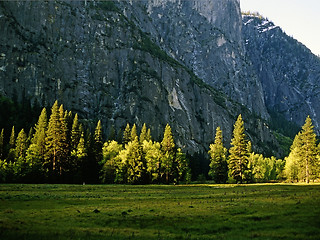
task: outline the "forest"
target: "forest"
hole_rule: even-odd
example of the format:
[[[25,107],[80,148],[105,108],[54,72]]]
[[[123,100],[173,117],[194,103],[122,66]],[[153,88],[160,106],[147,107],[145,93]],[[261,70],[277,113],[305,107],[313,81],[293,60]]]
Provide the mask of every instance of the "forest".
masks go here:
[[[170,184],[189,183],[195,180],[210,180],[215,183],[242,183],[284,181],[305,182],[316,181],[320,176],[320,149],[314,132],[311,118],[308,116],[300,132],[296,135],[290,150],[289,156],[283,159],[277,159],[273,157],[265,157],[261,154],[254,153],[245,133],[244,122],[240,114],[234,125],[230,149],[225,149],[222,130],[218,127],[212,144],[208,146],[209,172],[195,176],[193,167],[195,159],[188,157],[181,148],[176,147],[170,125],[165,125],[162,141],[157,142],[152,139],[151,130],[144,124],[139,131],[136,124],[126,126],[123,132],[121,141],[115,139],[111,136],[103,138],[103,127],[99,120],[93,132],[78,118],[78,115],[66,110],[56,101],[53,105],[49,115],[47,109],[43,108],[36,124],[27,133],[24,128],[16,129],[14,125],[11,129],[2,129],[0,136],[0,182],[35,183],[110,183],[133,184]]]

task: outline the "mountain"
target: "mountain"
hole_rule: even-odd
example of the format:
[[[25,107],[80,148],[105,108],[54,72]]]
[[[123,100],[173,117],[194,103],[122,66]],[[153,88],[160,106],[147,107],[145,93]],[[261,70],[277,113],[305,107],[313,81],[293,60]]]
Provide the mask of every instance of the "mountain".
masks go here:
[[[320,108],[319,104],[320,98],[320,58],[311,53],[309,49],[291,37],[285,34],[280,27],[275,26],[273,22],[259,15],[245,14],[243,17],[243,25],[242,32],[246,50],[263,87],[265,103],[267,108],[271,111],[282,114],[286,119],[294,122],[301,126],[308,114],[312,119],[318,135],[320,128]]]
[[[251,112],[255,113],[265,119],[269,117],[264,101],[262,86],[257,76],[253,74],[253,70],[249,60],[246,58],[244,45],[242,39],[242,21],[239,1],[233,0],[215,0],[189,1],[167,0],[155,0],[151,1],[140,1],[134,4],[128,4],[128,2],[122,2],[126,11],[128,16],[144,31],[150,33],[153,40],[173,58],[191,70],[202,80],[207,84],[215,88],[224,93],[232,99],[247,107]]]
[[[271,56],[260,54],[260,48],[269,31],[262,32],[256,31],[255,23],[259,19],[250,20],[241,16],[239,0],[214,0],[192,1],[170,0],[138,1],[55,1],[39,2],[35,1],[7,2],[0,2],[0,71],[0,95],[20,102],[27,99],[42,106],[51,106],[56,99],[68,109],[76,112],[89,123],[96,123],[97,119],[102,120],[106,136],[114,129],[124,129],[127,122],[137,124],[140,128],[144,122],[151,128],[154,139],[160,139],[167,122],[171,125],[178,146],[191,154],[206,151],[213,140],[216,127],[221,126],[227,145],[231,138],[233,124],[241,112],[245,121],[247,135],[253,143],[255,151],[278,155],[279,144],[267,123],[273,119],[272,111],[280,111],[287,120],[299,122],[309,110],[308,101],[312,105],[313,95],[305,99],[306,103],[299,114],[294,114],[294,104],[304,97],[308,88],[297,88],[302,94],[282,105],[280,90],[285,91],[283,86],[290,86],[287,96],[293,96],[294,87],[291,78],[286,80],[287,85],[281,85],[276,77],[285,74],[286,69],[277,72],[265,62],[264,56],[272,58],[267,62],[278,62],[282,57],[284,65],[287,54],[285,47],[282,52],[276,51]],[[313,78],[305,81],[316,83],[318,76],[313,69],[317,69],[317,58],[305,49],[305,58],[311,59],[304,67]],[[295,68],[299,73],[302,61],[297,57]],[[281,30],[277,36],[282,45],[281,38],[286,39]],[[284,106],[290,106],[292,113],[288,115]],[[260,62],[269,71],[260,71]],[[122,132],[117,132],[119,139]],[[296,41],[291,40],[301,47]]]

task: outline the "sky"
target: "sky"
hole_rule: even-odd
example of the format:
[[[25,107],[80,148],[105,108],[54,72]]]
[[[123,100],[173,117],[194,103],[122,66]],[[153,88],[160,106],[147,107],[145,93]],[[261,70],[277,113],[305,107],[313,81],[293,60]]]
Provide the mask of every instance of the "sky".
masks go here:
[[[281,27],[286,34],[293,37],[308,47],[315,55],[320,55],[320,0],[240,0],[241,10],[246,11],[259,12],[263,16],[274,22],[274,24]]]

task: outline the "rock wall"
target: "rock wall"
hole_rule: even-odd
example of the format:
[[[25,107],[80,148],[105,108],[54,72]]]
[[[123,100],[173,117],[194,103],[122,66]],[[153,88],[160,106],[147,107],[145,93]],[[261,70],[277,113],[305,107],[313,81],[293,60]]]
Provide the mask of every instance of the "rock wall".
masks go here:
[[[319,87],[320,79],[320,58],[312,54],[305,46],[283,32],[280,27],[273,25],[275,24],[262,16],[243,16],[244,27],[242,31],[247,53],[253,64],[255,71],[259,78],[263,86],[265,101],[267,107],[275,112],[282,113],[288,120],[296,122],[299,126],[303,125],[305,120],[308,115],[312,118],[315,128],[318,134],[320,129],[320,108],[319,104],[320,98],[320,91]]]
[[[241,28],[239,2],[228,0],[226,5],[220,0],[203,1],[204,6],[196,1],[120,1],[116,3],[108,1],[46,1],[0,2],[0,63],[0,94],[20,100],[26,97],[45,106],[50,106],[57,99],[68,109],[79,113],[81,117],[95,124],[98,119],[102,120],[106,135],[113,129],[123,129],[127,122],[137,124],[140,128],[144,122],[152,128],[154,139],[159,140],[167,123],[172,126],[177,145],[190,153],[207,151],[209,144],[213,141],[216,127],[221,126],[227,144],[230,140],[233,125],[239,113],[243,113],[248,135],[258,151],[274,152],[277,143],[265,122],[259,118],[253,117],[252,112],[257,113],[263,118],[268,118],[268,114],[264,105],[263,92],[257,77],[252,74],[250,63],[246,59],[240,33]],[[179,11],[175,9],[177,3]]]

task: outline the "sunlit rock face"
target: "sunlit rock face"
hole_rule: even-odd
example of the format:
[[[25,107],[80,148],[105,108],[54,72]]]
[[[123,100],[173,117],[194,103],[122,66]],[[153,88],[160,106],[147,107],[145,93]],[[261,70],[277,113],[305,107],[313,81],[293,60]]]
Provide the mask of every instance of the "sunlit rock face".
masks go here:
[[[287,119],[295,122],[301,126],[309,114],[312,119],[316,130],[319,134],[320,126],[320,90],[319,86],[320,82],[320,59],[302,44],[285,34],[280,27],[274,25],[274,23],[260,16],[254,16],[243,16],[243,37],[245,44],[246,51],[262,84],[266,106],[270,109],[277,112],[283,113]]]
[[[102,120],[106,135],[114,129],[123,129],[126,123],[136,123],[140,128],[144,122],[151,128],[155,140],[160,140],[165,126],[168,122],[172,126],[177,145],[190,153],[207,151],[209,144],[213,141],[216,127],[221,126],[227,143],[231,139],[232,127],[238,114],[242,113],[245,121],[248,136],[258,150],[275,149],[277,144],[264,120],[269,118],[264,101],[264,93],[255,68],[247,57],[244,42],[242,38],[242,21],[238,0],[189,1],[171,1],[120,1],[113,3],[109,1],[54,1],[42,2],[36,1],[0,2],[0,89],[0,94],[22,101],[25,97],[44,106],[51,106],[56,98],[67,109],[78,113],[89,122],[96,123],[98,119]],[[117,136],[121,139],[121,132],[117,132]],[[252,113],[261,117],[255,118]]]

